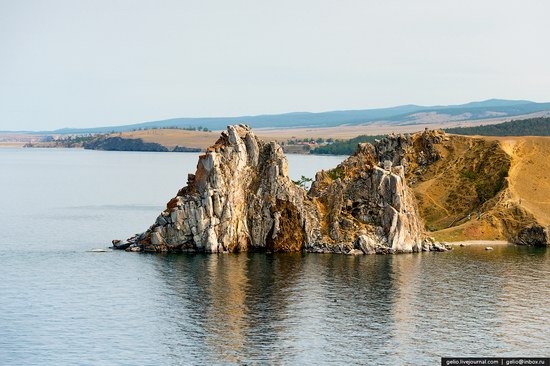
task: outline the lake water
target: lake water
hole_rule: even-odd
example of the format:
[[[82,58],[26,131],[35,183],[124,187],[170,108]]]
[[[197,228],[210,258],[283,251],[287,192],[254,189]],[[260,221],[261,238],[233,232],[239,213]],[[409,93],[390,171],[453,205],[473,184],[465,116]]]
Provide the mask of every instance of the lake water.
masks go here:
[[[108,246],[112,238],[124,238],[146,229],[195,168],[198,154],[118,152],[67,150],[0,149],[0,365],[113,365],[246,364],[325,364],[414,365],[439,364],[440,356],[550,356],[550,250],[507,246],[486,252],[482,247],[459,248],[447,253],[349,257],[341,255],[307,254],[279,254],[159,255],[119,252],[93,253],[86,250]],[[289,172],[295,179],[302,175],[313,177],[315,171],[335,166],[342,157],[289,156]]]

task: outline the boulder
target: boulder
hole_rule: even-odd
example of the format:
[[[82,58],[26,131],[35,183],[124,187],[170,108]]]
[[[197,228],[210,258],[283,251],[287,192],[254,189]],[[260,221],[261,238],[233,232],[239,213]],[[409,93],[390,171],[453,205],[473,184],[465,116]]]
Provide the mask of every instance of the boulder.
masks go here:
[[[368,235],[361,235],[356,238],[356,239],[354,243],[354,248],[361,250],[364,254],[376,254],[379,249],[381,245],[375,237]]]
[[[358,249],[353,249],[351,250],[346,254],[354,256],[358,255],[362,255],[365,254],[362,250]]]

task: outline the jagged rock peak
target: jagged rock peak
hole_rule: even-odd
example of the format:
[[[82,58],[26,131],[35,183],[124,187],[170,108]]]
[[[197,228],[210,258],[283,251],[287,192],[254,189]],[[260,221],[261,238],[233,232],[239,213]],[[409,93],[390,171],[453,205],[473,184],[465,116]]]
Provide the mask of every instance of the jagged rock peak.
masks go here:
[[[187,185],[180,190],[148,230],[129,239],[122,247],[137,251],[202,251],[207,252],[260,250],[265,251],[301,251],[346,253],[354,251],[386,253],[444,249],[425,235],[418,214],[414,197],[406,183],[400,159],[392,159],[397,165],[384,168],[378,166],[380,154],[376,149],[382,145],[360,145],[358,151],[332,171],[318,173],[309,193],[291,181],[288,175],[288,164],[281,147],[275,142],[265,142],[256,137],[247,125],[234,125],[227,128],[213,146],[199,157],[196,173],[189,175]]]
[[[196,173],[188,176],[188,182],[168,204],[166,210],[161,213],[154,224],[146,232],[131,239],[135,245],[145,251],[204,251],[208,252],[257,250],[280,251],[293,251],[302,250],[305,244],[320,240],[320,236],[317,213],[313,203],[307,199],[305,190],[295,185],[288,176],[288,164],[281,147],[275,142],[265,142],[257,138],[247,125],[228,126],[213,146],[199,157]]]

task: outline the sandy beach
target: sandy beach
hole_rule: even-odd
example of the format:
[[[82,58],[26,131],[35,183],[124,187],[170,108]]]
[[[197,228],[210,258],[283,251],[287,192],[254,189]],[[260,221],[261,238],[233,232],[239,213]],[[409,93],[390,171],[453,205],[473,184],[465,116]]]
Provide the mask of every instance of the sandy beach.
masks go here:
[[[513,243],[511,243],[505,240],[464,240],[466,241],[447,242],[445,243],[454,246],[470,246],[481,245],[490,246],[509,245],[513,245]]]

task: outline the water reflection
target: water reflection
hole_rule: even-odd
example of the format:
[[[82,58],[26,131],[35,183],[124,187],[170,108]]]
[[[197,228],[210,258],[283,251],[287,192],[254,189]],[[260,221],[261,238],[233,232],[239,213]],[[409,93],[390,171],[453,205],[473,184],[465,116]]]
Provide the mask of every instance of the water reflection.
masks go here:
[[[550,308],[550,259],[547,252],[528,248],[504,247],[491,252],[474,248],[458,249],[451,253],[351,257],[339,255],[295,254],[275,254],[171,255],[154,257],[155,267],[166,286],[166,298],[162,310],[176,325],[178,342],[169,345],[171,356],[176,363],[182,359],[218,363],[324,363],[329,359],[343,363],[394,364],[429,363],[445,355],[516,355],[529,349],[539,355],[548,349],[541,346],[550,334],[544,325],[548,319],[536,307]]]
[[[255,359],[278,356],[272,352],[279,342],[278,335],[285,332],[280,327],[285,322],[290,292],[301,272],[302,254],[279,255],[275,256],[248,254],[226,254],[224,255],[175,255],[159,256],[156,264],[159,272],[177,301],[169,311],[174,312],[176,322],[181,322],[180,329],[187,334],[191,331],[194,339],[188,348],[192,353],[196,351],[198,341],[202,352],[200,359],[204,360],[205,355],[212,358],[210,362],[243,362],[243,357]]]

